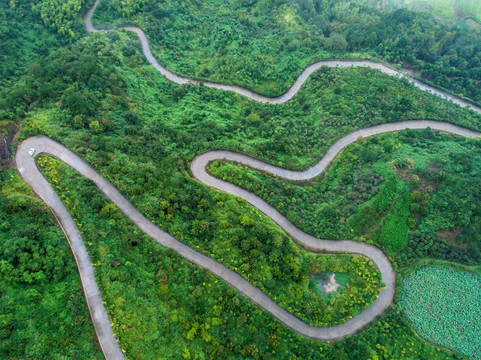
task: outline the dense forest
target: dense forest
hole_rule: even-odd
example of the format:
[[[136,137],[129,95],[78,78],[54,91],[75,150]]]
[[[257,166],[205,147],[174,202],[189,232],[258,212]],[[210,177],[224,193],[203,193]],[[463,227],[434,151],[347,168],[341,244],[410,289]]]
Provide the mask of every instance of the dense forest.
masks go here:
[[[419,131],[407,130],[399,133],[380,135],[349,146],[329,170],[328,174],[308,183],[296,183],[259,173],[242,166],[221,162],[213,163],[210,168],[212,174],[242,186],[258,194],[282,212],[305,231],[321,238],[334,236],[340,239],[355,239],[374,243],[393,256],[394,263],[402,267],[411,266],[415,261],[428,257],[470,264],[478,263],[481,259],[480,216],[478,205],[481,200],[479,190],[481,142],[433,132],[429,130]]]
[[[0,354],[3,359],[34,358],[50,359],[63,357],[85,359],[102,359],[102,354],[95,340],[95,332],[87,310],[75,263],[72,257],[63,233],[52,220],[49,212],[41,200],[35,198],[27,185],[23,183],[12,169],[0,173],[0,347]]]
[[[223,148],[244,152],[284,167],[302,169],[318,161],[336,139],[355,129],[397,120],[426,118],[447,121],[481,131],[481,116],[417,89],[406,80],[400,80],[366,68],[334,69],[325,67],[313,74],[293,100],[281,105],[261,105],[237,94],[194,85],[179,86],[166,81],[143,57],[137,38],[123,31],[85,35],[79,17],[91,3],[69,1],[65,11],[58,12],[52,1],[2,3],[0,16],[17,24],[2,31],[2,56],[9,61],[1,64],[0,101],[1,131],[12,146],[33,135],[44,134],[66,145],[106,177],[149,219],[180,240],[228,266],[270,295],[277,303],[313,325],[342,324],[374,301],[381,285],[377,269],[366,259],[351,255],[314,254],[296,245],[270,219],[239,199],[206,187],[190,177],[189,160],[206,149]],[[159,358],[352,359],[459,359],[463,356],[424,341],[414,331],[399,306],[399,296],[386,313],[360,333],[335,342],[312,341],[296,334],[209,273],[196,267],[143,235],[89,182],[52,157],[39,156],[37,162],[76,220],[94,264],[98,283],[115,333],[127,358],[155,359]],[[377,137],[352,145],[342,153],[326,175],[310,184],[293,184],[229,164],[212,164],[211,171],[267,197],[298,226],[311,233],[335,239],[350,238],[375,243],[387,251],[399,271],[399,290],[405,273],[420,266],[426,257],[471,265],[479,262],[478,177],[479,143],[431,132],[405,132]],[[72,258],[63,235],[43,205],[10,167],[0,173],[0,358],[102,358]],[[271,21],[282,11],[288,35],[296,37],[303,30],[321,40],[306,56],[299,56],[302,47],[285,48],[290,55],[290,69],[278,63],[283,53],[262,37],[264,48],[249,46],[255,34],[238,33],[246,43],[238,47],[263,53],[262,60],[247,52],[244,56],[257,64],[259,73],[247,73],[246,63],[230,60],[243,71],[210,64],[202,77],[234,82],[238,70],[240,83],[271,94],[287,88],[305,63],[317,59],[320,50],[327,57],[342,53],[349,57],[358,49],[379,48],[376,44],[325,50],[325,43],[350,39],[339,14],[357,9],[354,5],[332,6],[326,1],[322,11],[333,11],[323,38],[311,12],[304,13],[301,3],[242,2],[237,11],[248,11],[248,21],[259,21],[253,31],[265,29],[267,38]],[[166,9],[174,8],[167,15],[153,14],[152,20],[184,15],[184,22],[169,20],[171,32],[160,35],[182,39],[176,32],[190,20],[194,31],[222,34],[221,29],[195,28],[194,9],[203,9],[201,2],[164,3]],[[348,285],[334,296],[323,296],[311,278],[322,271],[349,273]],[[166,57],[165,64],[180,73],[196,76],[185,59],[221,59],[221,53],[211,58],[202,53],[183,57],[180,49],[159,42],[154,48],[177,52],[179,59]],[[144,18],[151,2],[115,4],[116,11],[124,11],[124,20]],[[428,26],[446,27],[428,16],[401,12],[396,16],[426,17]],[[271,59],[275,83],[259,74]],[[361,7],[354,20],[366,19],[370,12]],[[372,24],[389,16],[373,12]],[[100,15],[110,21],[104,9],[114,6],[106,1]],[[21,31],[24,22],[31,27],[32,35]],[[336,19],[341,24],[336,36],[332,27]],[[466,79],[477,77],[467,72]]]
[[[404,9],[384,13],[376,9],[356,3],[334,0],[289,0],[229,1],[213,0],[209,1],[139,0],[132,1],[102,0],[94,16],[94,24],[107,27],[113,25],[135,24],[143,28],[151,41],[151,46],[158,59],[172,71],[187,76],[237,84],[251,88],[258,92],[273,96],[285,92],[306,66],[315,61],[328,58],[373,58],[417,70],[424,80],[481,103],[481,54],[480,29],[476,27],[465,27],[436,20],[431,13],[414,12]]]
[[[92,3],[83,1],[69,1],[59,6],[59,2],[46,0],[13,0],[0,2],[0,60],[0,91],[14,85],[15,81],[24,73],[28,66],[37,60],[44,58],[55,49],[63,46],[83,36],[83,23],[78,14],[85,12],[87,6]]]

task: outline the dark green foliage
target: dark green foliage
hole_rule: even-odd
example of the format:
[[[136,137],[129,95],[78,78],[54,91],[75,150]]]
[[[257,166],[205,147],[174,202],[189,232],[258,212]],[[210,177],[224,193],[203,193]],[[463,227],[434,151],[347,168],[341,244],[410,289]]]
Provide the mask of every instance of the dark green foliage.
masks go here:
[[[481,76],[481,30],[477,28],[464,28],[437,20],[430,12],[418,13],[403,9],[385,13],[377,9],[350,2],[335,0],[290,0],[284,1],[264,0],[249,2],[215,0],[211,1],[167,1],[141,0],[125,2],[117,0],[101,0],[93,22],[103,26],[135,24],[143,28],[159,61],[174,72],[191,77],[238,84],[272,96],[285,92],[307,65],[319,59],[346,57],[379,58],[394,64],[405,64],[417,70],[425,80],[481,103],[481,87],[478,81]],[[399,106],[410,107],[409,100],[404,99]]]
[[[0,173],[0,357],[4,359],[33,358],[37,359],[74,358],[103,359],[102,353],[95,340],[95,332],[90,319],[74,262],[63,234],[52,219],[50,213],[41,200],[35,198],[14,172],[11,170]]]
[[[60,32],[69,32],[77,39],[83,35],[83,25],[79,14],[81,10],[78,6],[81,0],[74,0],[58,2],[50,0],[13,0],[11,1],[1,1],[0,6],[0,92],[16,92],[19,99],[29,83],[19,83],[14,85],[16,81],[32,63],[47,56],[52,51],[67,44],[71,40],[48,29],[49,26]],[[51,18],[69,16],[69,21]],[[4,116],[2,112],[4,106],[0,106],[0,121]],[[15,105],[16,101],[12,99],[11,105]]]
[[[324,177],[306,184],[297,184],[254,172],[243,167],[225,163],[214,163],[209,167],[212,174],[236,183],[255,192],[280,210],[292,221],[305,230],[322,238],[355,238],[376,242],[391,254],[400,254],[394,259],[399,265],[404,266],[419,258],[430,257],[470,263],[479,261],[481,244],[478,233],[480,218],[479,178],[481,170],[477,160],[480,156],[480,142],[436,134],[431,131],[408,131],[397,134],[382,135],[351,145],[343,151]],[[352,198],[362,200],[353,202]]]
[[[160,201],[147,209],[151,217],[158,219],[169,232],[181,237],[186,243],[214,257],[242,275],[271,296],[282,306],[289,309],[299,317],[315,325],[322,326],[343,322],[358,313],[368,304],[374,301],[380,288],[379,273],[367,259],[352,256],[312,255],[293,245],[289,239],[273,227],[271,222],[261,216],[258,212],[249,210],[238,211],[246,207],[244,202],[225,196],[215,198],[194,192],[192,187],[184,188],[185,193],[180,195],[164,181],[164,188],[156,196]],[[84,195],[81,201],[86,202],[92,197],[94,190],[82,184],[64,188],[55,184],[57,179],[71,177],[71,172],[57,162],[41,157],[39,163],[47,176],[72,210],[80,208],[79,200],[72,194],[80,192]],[[349,273],[352,281],[339,296],[329,301],[318,296],[310,286],[310,276],[316,273],[329,270]],[[98,225],[102,222],[111,224],[121,218],[120,214],[113,204],[95,207],[94,212],[88,210],[84,218],[95,219],[97,211],[103,220],[94,220]],[[174,216],[184,219],[182,225],[176,223]],[[159,169],[153,169],[156,178],[161,177]],[[190,213],[195,216],[184,217],[181,213]],[[175,209],[182,208],[180,215]],[[192,202],[197,203],[197,207],[193,208]]]
[[[356,234],[360,235],[369,233],[372,228],[377,224],[378,224],[386,212],[392,207],[393,199],[395,197],[398,186],[398,181],[395,176],[395,175],[391,173],[387,175],[379,193],[374,199],[374,200],[362,206],[359,211],[352,217],[351,224],[352,228],[356,230]],[[356,192],[356,189],[352,190]]]
[[[398,189],[398,182],[394,174],[390,174],[386,176],[384,185],[378,195],[375,199],[374,204],[376,211],[381,212],[385,212],[392,206],[392,202],[397,193]]]
[[[367,69],[322,69],[311,77],[302,90],[291,102],[277,106],[258,104],[235,94],[198,86],[179,86],[167,82],[150,66],[146,66],[135,37],[119,31],[78,40],[32,64],[25,75],[18,80],[0,100],[1,117],[9,126],[24,118],[18,140],[37,134],[46,134],[63,143],[82,157],[107,178],[146,216],[180,240],[226,264],[269,293],[281,304],[308,321],[325,324],[342,322],[375,299],[375,293],[363,291],[368,284],[374,290],[372,266],[351,256],[312,255],[296,246],[275,225],[244,202],[201,185],[190,176],[188,161],[203,150],[222,147],[245,152],[284,166],[302,168],[315,162],[337,138],[357,128],[399,119],[428,118],[440,119],[479,129],[479,116],[415,89],[409,84]],[[45,170],[54,182],[62,182],[60,192],[82,230],[115,331],[130,358],[172,358],[202,356],[206,358],[316,359],[393,357],[401,358],[406,345],[413,350],[406,357],[426,359],[457,358],[444,350],[438,350],[416,337],[395,306],[382,318],[360,333],[333,344],[312,341],[299,336],[221,282],[144,237],[84,179],[71,179],[68,170],[56,175],[54,167]],[[388,173],[364,167],[395,151],[402,141],[425,150],[424,141],[408,134],[399,141],[386,138],[369,140],[373,147],[355,144],[325,176],[334,181],[320,182],[327,192],[313,190],[296,198],[296,187],[288,188],[284,198],[278,185],[264,189],[262,180],[252,183],[262,191],[271,192],[285,203],[279,210],[288,209],[298,225],[323,226],[328,237],[335,235],[355,236],[344,216],[355,214],[362,205],[376,198]],[[232,68],[225,67],[220,73],[224,82],[235,76],[233,68],[252,69],[236,76],[246,83],[259,81],[266,92],[279,90],[276,83],[265,85],[260,60],[268,60],[274,46],[289,48],[282,54],[291,54],[285,68],[272,64],[274,77],[283,73],[285,87],[294,77],[299,59],[309,59],[294,51],[305,46],[275,39],[268,47],[260,40],[257,52],[264,57],[248,61],[260,65],[250,68],[234,58]],[[320,300],[309,286],[310,275],[321,270],[349,272],[353,300],[346,299],[346,291],[326,306],[325,319],[316,314]],[[24,344],[21,319],[32,303],[25,297],[25,304],[0,313],[12,314],[1,336],[18,339]],[[31,275],[32,284],[24,284],[24,278],[11,284],[16,291],[23,286],[35,286],[38,292],[46,286],[35,267],[21,266]],[[245,28],[264,29],[264,24],[252,27],[249,22],[268,10],[246,2],[238,8],[247,14]],[[316,202],[326,194],[325,204],[315,211],[315,222],[306,215],[312,205],[299,212],[292,206],[311,197]],[[42,246],[21,248],[26,260],[30,250],[48,252],[50,241],[38,233]],[[303,22],[285,5],[282,19],[290,26]],[[94,334],[83,329],[67,330],[70,336],[86,335],[84,343],[95,344]],[[33,352],[19,346],[14,353],[1,354],[1,358],[28,357]],[[175,31],[157,31],[157,35],[187,45]],[[38,261],[53,282],[58,276],[55,265]],[[182,68],[181,53],[173,47],[176,52],[170,61]],[[60,317],[48,320],[45,326],[62,328]],[[425,193],[412,203],[426,209]],[[75,266],[67,264],[68,252],[57,254],[75,274]],[[48,353],[52,349],[42,341],[37,354]],[[8,260],[4,277],[18,269]],[[44,322],[30,315],[32,327],[40,328]],[[216,66],[198,66],[204,77]],[[25,210],[13,208],[12,219],[19,219]],[[95,358],[97,354],[92,351],[77,358]],[[174,16],[190,16],[188,10],[179,10]],[[304,42],[302,32],[292,28],[299,41]],[[202,7],[201,3],[185,2],[186,7]],[[72,311],[80,311],[82,304],[76,303]],[[167,15],[157,12],[155,17],[167,19]],[[157,11],[164,9],[163,3],[156,3]],[[346,194],[339,193],[343,188],[353,189]],[[206,30],[210,36],[223,33]],[[397,192],[392,201],[400,203]],[[37,209],[31,203],[25,209]],[[196,74],[186,67],[186,74]],[[54,309],[63,308],[55,302]]]
[[[302,338],[274,320],[270,316],[214,277],[182,260],[173,252],[165,249],[144,236],[112,205],[103,198],[90,182],[82,178],[76,179],[71,169],[42,157],[39,161],[47,176],[61,177],[60,182],[52,181],[56,189],[69,207],[73,209],[95,266],[97,278],[117,337],[129,356],[155,359],[160,356],[175,358],[180,354],[199,354],[209,357],[225,359],[241,357],[288,359],[294,356],[305,359],[332,359],[339,355],[355,359],[362,359],[373,354],[412,358],[433,359],[456,358],[449,354],[433,348],[416,338],[396,307],[389,309],[388,314],[361,333],[331,345]],[[342,257],[338,257],[336,264],[326,265],[326,258],[319,262],[311,261],[311,272],[342,269]],[[350,284],[358,289],[356,299],[362,299],[366,292],[354,273],[350,271]],[[349,266],[367,276],[366,268],[358,266],[357,259],[348,262]],[[280,236],[275,239],[281,250],[285,245],[285,237]],[[218,201],[228,202],[226,194],[219,194]],[[291,245],[290,251],[298,256],[300,251]],[[288,291],[295,294],[300,289],[297,285]],[[159,207],[164,209],[170,208],[163,200]],[[102,219],[102,211],[110,213],[108,217]],[[232,229],[232,225],[223,223],[227,230]],[[82,204],[95,203],[94,208]],[[403,350],[406,346],[410,349],[406,355]],[[209,203],[203,202],[202,207],[206,208]],[[346,312],[344,307],[335,311]],[[94,209],[101,209],[99,216]],[[116,260],[117,265],[112,265],[112,260]],[[293,302],[293,307],[300,306]]]

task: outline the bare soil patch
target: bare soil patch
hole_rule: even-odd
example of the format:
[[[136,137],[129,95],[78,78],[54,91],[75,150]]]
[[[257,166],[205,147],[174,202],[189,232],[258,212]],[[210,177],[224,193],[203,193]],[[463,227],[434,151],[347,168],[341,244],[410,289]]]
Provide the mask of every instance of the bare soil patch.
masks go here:
[[[481,24],[477,22],[472,19],[466,19],[465,22],[466,25],[471,26],[480,27],[481,25]],[[479,83],[479,80],[478,81]]]
[[[451,243],[455,246],[459,248],[469,249],[469,245],[467,244],[461,243],[457,241],[458,236],[461,234],[462,230],[458,228],[449,228],[451,229],[446,229],[438,230],[436,231],[437,235],[438,235],[445,240]]]
[[[398,179],[409,184],[412,189],[418,189],[425,193],[431,193],[437,189],[436,185],[430,182],[426,179],[419,175],[414,173],[412,170],[413,163],[411,159],[403,159],[406,165],[404,166],[399,166],[399,164],[394,163],[394,170]],[[430,167],[432,172],[437,173],[439,170],[433,167]]]

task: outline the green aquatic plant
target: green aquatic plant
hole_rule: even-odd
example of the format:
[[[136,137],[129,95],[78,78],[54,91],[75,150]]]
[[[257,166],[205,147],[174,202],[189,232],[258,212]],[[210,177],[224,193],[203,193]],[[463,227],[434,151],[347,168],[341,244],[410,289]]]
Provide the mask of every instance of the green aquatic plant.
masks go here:
[[[476,275],[464,272],[457,272],[451,269],[441,269],[424,267],[405,280],[402,291],[401,307],[418,334],[427,340],[457,351],[473,359],[481,359],[481,277]]]

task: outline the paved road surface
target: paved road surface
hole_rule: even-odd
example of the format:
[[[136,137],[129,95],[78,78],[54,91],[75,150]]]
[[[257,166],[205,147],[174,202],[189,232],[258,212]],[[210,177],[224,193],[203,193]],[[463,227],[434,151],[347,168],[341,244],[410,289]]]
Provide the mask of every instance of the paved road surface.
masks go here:
[[[375,302],[357,316],[338,326],[322,328],[311,326],[279,306],[267,295],[238,274],[215,260],[194,250],[162,230],[148,220],[139,212],[120,194],[118,190],[75,154],[60,144],[44,136],[31,137],[20,144],[16,153],[16,166],[21,175],[39,197],[47,204],[58,220],[68,240],[77,264],[90,313],[103,351],[107,359],[122,359],[123,355],[116,341],[96,283],[92,265],[79,231],[72,218],[58,196],[36,167],[34,156],[41,153],[53,155],[76,170],[83,176],[93,181],[106,197],[110,200],[145,233],[162,245],[174,250],[187,260],[210,271],[255,303],[263,308],[289,327],[306,337],[325,340],[339,339],[354,333],[372,321],[390,305],[393,299],[395,290],[395,274],[387,257],[377,247],[359,242],[318,239],[301,231],[276,210],[254,194],[232,184],[213,177],[206,172],[205,167],[210,161],[223,159],[239,162],[260,170],[267,171],[291,179],[306,179],[319,175],[345,146],[363,137],[410,128],[419,129],[430,127],[436,130],[451,132],[461,136],[478,137],[479,133],[447,123],[420,120],[386,124],[360,130],[341,138],[316,165],[304,171],[291,171],[280,168],[242,154],[226,151],[209,151],[194,158],[191,164],[191,169],[195,178],[208,185],[243,198],[270,217],[277,223],[292,237],[309,248],[334,252],[356,253],[369,257],[380,270],[385,287]]]
[[[321,68],[321,66],[338,67],[344,68],[354,66],[367,67],[378,70],[389,75],[405,78],[419,88],[423,90],[434,94],[451,101],[463,107],[467,106],[476,112],[481,113],[481,108],[452,95],[446,93],[412,78],[406,74],[395,70],[383,64],[365,60],[327,60],[319,61],[308,66],[297,79],[288,91],[278,97],[271,98],[256,93],[251,90],[235,85],[216,83],[208,81],[201,81],[177,75],[161,65],[153,55],[150,50],[149,43],[143,30],[135,26],[121,26],[116,29],[125,29],[136,33],[140,40],[143,52],[149,62],[163,75],[170,81],[180,84],[198,84],[201,82],[206,86],[229,91],[233,91],[253,100],[263,103],[279,104],[290,100],[294,97],[311,74]],[[105,29],[99,30],[92,25],[91,18],[100,0],[96,0],[94,4],[84,17],[84,21],[85,27],[88,32],[106,32],[116,30],[114,29]]]
[[[191,169],[195,178],[217,189],[242,197],[270,217],[298,242],[312,249],[360,254],[371,258],[382,274],[382,280],[386,285],[375,302],[357,316],[338,326],[320,328],[311,326],[280,307],[263,292],[236,273],[218,262],[194,250],[163,231],[144,217],[107,181],[76,155],[62,145],[44,136],[38,136],[27,139],[18,147],[16,155],[16,166],[21,175],[39,197],[48,205],[60,224],[67,238],[78,267],[85,296],[103,353],[107,359],[124,359],[123,355],[114,336],[94,275],[92,264],[76,224],[55,192],[38,170],[33,156],[42,153],[50,154],[76,169],[80,174],[93,181],[106,197],[116,204],[119,209],[143,231],[162,245],[173,249],[186,259],[199,266],[207,269],[291,328],[304,336],[315,339],[330,340],[341,338],[354,333],[372,321],[388,307],[392,301],[395,289],[395,274],[387,257],[376,247],[359,242],[318,239],[301,231],[276,210],[254,194],[232,184],[212,177],[206,172],[205,167],[210,161],[219,160],[237,161],[256,169],[269,172],[288,179],[303,180],[317,176],[333,161],[342,148],[362,137],[409,128],[418,129],[429,127],[467,137],[478,137],[479,133],[447,123],[419,120],[385,124],[356,131],[338,140],[318,163],[304,171],[294,171],[283,169],[245,155],[228,151],[209,151],[199,155],[191,162]],[[258,102],[276,104],[285,102],[293,98],[310,75],[324,65],[334,67],[365,66],[393,76],[406,77],[405,75],[379,63],[364,61],[328,60],[315,63],[307,67],[287,92],[277,98],[269,98],[235,85],[202,82],[207,86],[236,92]],[[178,76],[159,64],[150,51],[148,40],[140,27],[124,26],[126,30],[136,32],[140,39],[143,51],[149,62],[169,80],[181,84],[192,83],[199,84],[198,80]],[[481,113],[480,108],[415,80],[407,78],[417,87]],[[97,30],[90,22],[99,0],[97,1],[84,17],[85,26],[88,32],[109,31],[113,29]]]

